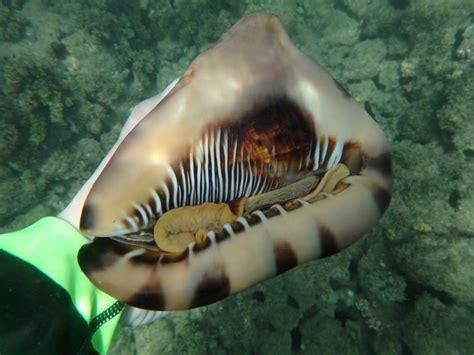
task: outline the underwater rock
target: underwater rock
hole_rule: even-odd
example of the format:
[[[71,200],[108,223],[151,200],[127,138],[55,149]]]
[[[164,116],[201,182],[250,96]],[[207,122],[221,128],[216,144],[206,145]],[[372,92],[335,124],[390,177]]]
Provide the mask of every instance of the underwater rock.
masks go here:
[[[432,291],[445,302],[468,306],[474,304],[474,262],[474,240],[468,237],[464,238],[456,235],[456,230],[446,236],[436,236],[430,233],[416,236],[413,242],[394,247],[394,252],[397,257],[396,262],[398,266],[411,282]]]
[[[17,41],[21,39],[24,34],[26,26],[28,25],[28,21],[25,16],[18,12],[19,9],[15,8],[14,2],[5,2],[0,3],[0,41]],[[10,3],[10,5],[6,4]]]
[[[372,40],[368,40],[358,43],[354,46],[347,64],[344,70],[344,77],[348,80],[359,80],[375,78],[381,69],[381,62],[386,54],[386,46],[385,42],[379,39]]]
[[[427,293],[423,293],[416,301],[414,309],[408,313],[406,319],[403,323],[402,338],[407,347],[415,354],[470,354],[474,348],[474,337],[472,336],[474,327],[474,313],[470,310],[455,304],[445,303]]]
[[[443,90],[444,98],[440,100],[441,106],[436,113],[436,117],[440,128],[446,140],[456,148],[464,152],[474,152],[474,120],[472,119],[474,110],[474,67],[461,67],[445,84]]]
[[[20,142],[20,134],[16,126],[10,123],[4,121],[0,121],[0,160],[6,161],[6,160],[10,155],[17,147]]]

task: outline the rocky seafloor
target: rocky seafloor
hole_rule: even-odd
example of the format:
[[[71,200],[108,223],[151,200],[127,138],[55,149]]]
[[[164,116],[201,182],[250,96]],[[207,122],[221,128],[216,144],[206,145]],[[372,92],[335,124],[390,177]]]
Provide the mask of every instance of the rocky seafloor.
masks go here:
[[[158,92],[182,72],[189,62],[247,12],[262,11],[278,14],[296,45],[326,68],[364,106],[384,129],[392,145],[395,188],[392,204],[380,223],[364,238],[350,248],[330,258],[313,261],[213,305],[189,311],[172,312],[156,323],[135,329],[125,328],[112,346],[110,354],[213,354],[244,353],[267,354],[313,353],[334,354],[474,354],[474,3],[470,0],[426,0],[202,1],[92,1],[11,0],[0,3],[0,232],[20,228],[45,215],[56,215],[83,183],[112,144],[132,106],[139,101]]]

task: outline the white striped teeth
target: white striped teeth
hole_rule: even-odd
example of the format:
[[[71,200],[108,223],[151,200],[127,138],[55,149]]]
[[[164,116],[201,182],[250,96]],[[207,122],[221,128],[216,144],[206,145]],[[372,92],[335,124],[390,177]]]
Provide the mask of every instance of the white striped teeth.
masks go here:
[[[182,187],[183,185],[180,203],[181,207],[182,206],[186,205],[186,199],[188,195],[187,193],[188,187],[188,185],[189,175],[186,175],[184,169],[183,164],[184,163],[180,162],[180,170],[182,182]]]
[[[297,199],[295,200],[301,204],[301,206],[308,206],[311,204],[303,199]]]
[[[231,237],[235,236],[235,234],[230,224],[226,223],[228,224],[224,224],[223,228]]]
[[[215,231],[209,231],[207,234],[207,238],[209,238],[211,242],[212,245],[216,244],[215,243],[215,239],[216,235]]]
[[[125,219],[129,226],[130,233],[131,232],[138,232],[139,228],[137,222],[134,218],[130,216],[126,216]]]
[[[255,210],[257,211],[253,211],[252,214],[254,214],[258,216],[263,223],[264,223],[268,221],[268,219],[265,215],[261,210]]]
[[[226,129],[224,132],[223,152],[224,154],[224,178],[223,176],[224,182],[224,194],[223,198],[226,200],[230,199],[229,198],[229,178],[228,157],[228,133]]]
[[[178,182],[176,176],[172,167],[168,165],[167,164],[166,168],[169,176],[172,183],[172,187],[173,187],[172,191],[173,199],[173,206],[178,206],[177,200],[178,198]]]
[[[247,220],[243,217],[239,217],[235,220],[243,226],[245,230],[246,230],[250,229],[250,225],[249,225]]]
[[[156,207],[155,208],[156,215],[160,216],[162,213],[161,199],[159,197],[157,193],[154,189],[151,189],[150,192]]]
[[[189,157],[189,167],[190,187],[190,204],[193,205],[194,205],[196,201],[195,201],[194,197],[195,193],[195,186],[194,169],[194,165],[193,152],[190,152]]]
[[[204,134],[202,138],[183,160],[165,166],[167,178],[157,184],[157,189],[150,189],[150,197],[148,203],[141,204],[133,203],[134,214],[124,216],[124,222],[130,232],[136,232],[144,228],[150,227],[161,215],[170,210],[178,207],[202,204],[206,202],[220,203],[246,197],[257,195],[284,186],[288,183],[294,182],[294,178],[302,177],[311,170],[318,173],[329,169],[338,163],[342,157],[344,146],[344,142],[332,139],[328,136],[318,137],[308,144],[307,152],[300,152],[293,161],[278,158],[277,146],[272,142],[271,149],[272,159],[256,161],[240,142],[238,136],[232,133],[231,129],[219,128]],[[285,214],[284,210],[279,204],[272,207]],[[224,228],[231,234],[232,229],[230,225]],[[264,214],[258,213],[259,217],[264,221]],[[242,225],[246,226],[247,221],[241,220]]]
[[[147,226],[149,222],[148,216],[147,215],[144,209],[139,205],[135,203],[134,206],[134,207],[139,213],[139,217],[141,217],[141,220],[144,226]]]
[[[216,153],[215,157],[216,157],[217,172],[218,178],[218,184],[217,188],[218,196],[217,201],[224,201],[223,193],[224,191],[222,172],[221,156],[220,152],[221,146],[221,129],[218,129],[217,133],[217,137],[215,147]]]
[[[166,210],[170,210],[170,193],[168,187],[164,181],[161,183],[161,187],[164,192],[165,196],[166,206]]]
[[[336,142],[335,146],[328,161],[327,165],[327,169],[329,169],[333,166],[339,162],[342,156],[344,144],[343,144],[340,142]]]
[[[288,213],[281,205],[277,204],[276,204],[272,206],[271,207],[271,208],[276,209],[280,212],[280,214],[284,215]]]
[[[320,143],[319,139],[316,139],[316,146],[314,154],[314,166],[313,170],[315,171],[319,169],[320,163]]]

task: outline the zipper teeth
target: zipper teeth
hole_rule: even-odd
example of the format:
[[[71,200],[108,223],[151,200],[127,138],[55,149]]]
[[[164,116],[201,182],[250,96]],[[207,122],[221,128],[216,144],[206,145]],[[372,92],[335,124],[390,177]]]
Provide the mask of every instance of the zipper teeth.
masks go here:
[[[116,301],[116,302],[92,319],[89,325],[90,333],[91,331],[91,336],[103,325],[112,319],[116,316],[124,309],[125,305],[125,304],[119,301]]]

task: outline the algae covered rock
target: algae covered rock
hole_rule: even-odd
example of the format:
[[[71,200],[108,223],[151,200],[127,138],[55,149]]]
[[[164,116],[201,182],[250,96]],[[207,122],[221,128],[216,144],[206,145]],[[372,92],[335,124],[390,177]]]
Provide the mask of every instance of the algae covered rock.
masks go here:
[[[350,58],[344,72],[344,77],[348,80],[359,80],[373,78],[377,76],[381,67],[381,62],[387,52],[385,42],[379,39],[375,39],[373,40],[367,40],[356,44],[351,52]]]
[[[412,282],[435,292],[448,302],[468,306],[474,304],[474,238],[459,237],[454,230],[453,233],[444,237],[436,236],[430,233],[419,235],[414,238],[413,242],[404,244],[394,248],[394,252],[397,257],[396,263],[400,269],[407,277]]]
[[[21,39],[24,34],[25,29],[28,24],[27,18],[17,11],[21,8],[20,4],[15,4],[15,2],[9,2],[5,1],[0,4],[0,41],[17,41]]]
[[[464,154],[469,155],[474,153],[474,144],[473,140],[474,134],[474,121],[472,115],[474,111],[474,79],[474,67],[460,67],[459,71],[453,74],[453,77],[447,83],[444,90],[445,96],[442,102],[442,106],[437,112],[438,123],[440,128],[447,139],[454,147],[464,152]]]
[[[403,338],[406,345],[414,354],[470,354],[474,348],[474,337],[472,336],[474,327],[474,315],[472,311],[467,311],[466,309],[455,304],[447,304],[428,294],[423,294],[417,301],[415,307],[407,316],[404,322],[403,333]]]

